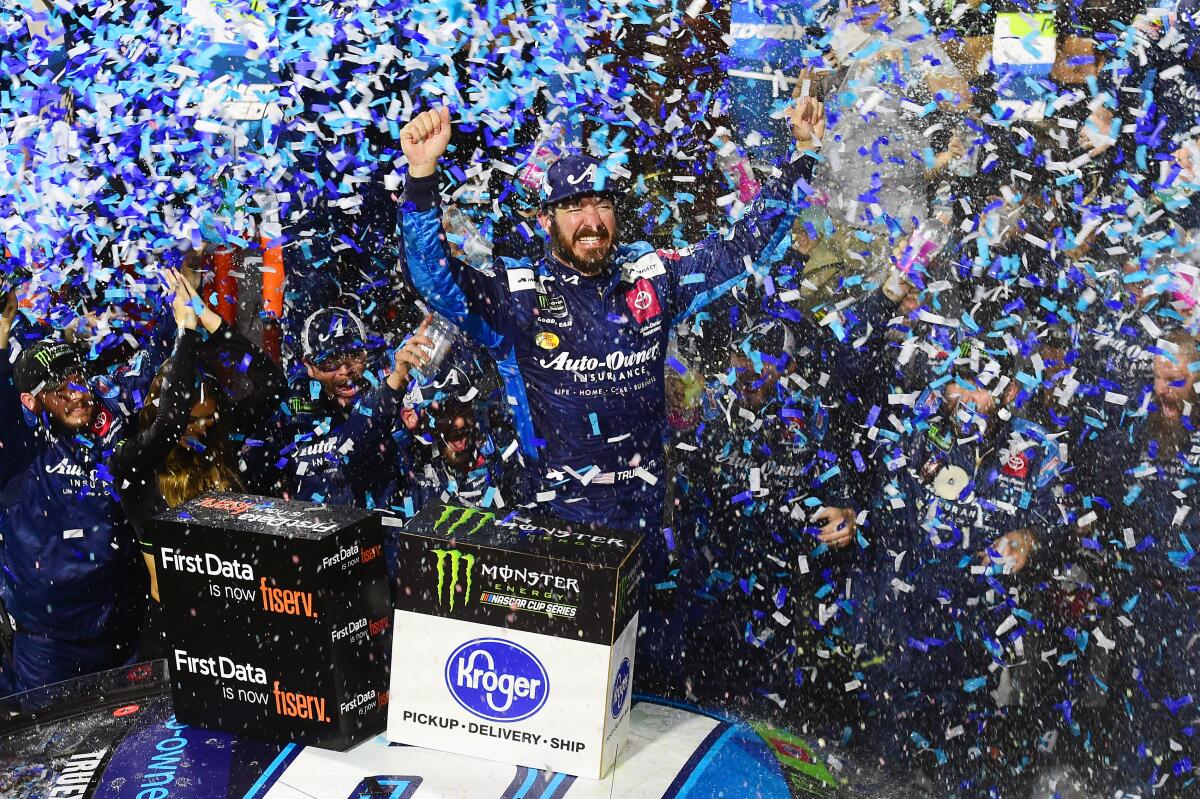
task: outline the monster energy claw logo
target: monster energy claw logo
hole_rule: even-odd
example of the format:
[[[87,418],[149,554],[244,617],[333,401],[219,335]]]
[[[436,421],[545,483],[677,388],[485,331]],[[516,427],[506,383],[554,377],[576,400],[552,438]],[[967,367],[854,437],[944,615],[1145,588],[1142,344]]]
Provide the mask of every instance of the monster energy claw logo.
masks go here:
[[[52,360],[57,353],[54,349],[47,348],[34,353],[34,358],[38,364],[45,368],[49,368]]]
[[[443,505],[443,511],[434,525],[434,530],[439,531],[443,524],[454,521],[444,532],[448,534],[452,534],[474,517],[478,517],[478,522],[465,534],[470,537],[496,518],[495,514],[473,508],[450,505]],[[454,520],[455,514],[459,514],[458,519]]]
[[[460,560],[463,564],[465,575],[465,592],[463,602],[464,606],[469,603],[471,595],[473,568],[475,561],[475,555],[468,553],[464,553],[458,550],[433,549],[436,559],[436,565],[438,581],[437,586],[437,593],[439,606],[443,601],[443,590],[446,584],[445,577],[445,565],[447,558],[450,563],[450,575],[448,595],[450,611],[454,609],[455,599],[455,593],[458,586]]]

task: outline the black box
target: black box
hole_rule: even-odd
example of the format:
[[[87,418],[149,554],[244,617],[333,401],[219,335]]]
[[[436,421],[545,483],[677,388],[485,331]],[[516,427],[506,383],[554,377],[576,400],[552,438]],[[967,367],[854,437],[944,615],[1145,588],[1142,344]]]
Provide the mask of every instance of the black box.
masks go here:
[[[365,511],[238,494],[208,493],[154,518],[152,532],[175,711],[180,722],[278,742],[292,742],[343,750],[383,730],[386,716],[391,615],[379,517]]]
[[[610,645],[636,610],[641,577],[640,534],[568,522],[543,516],[507,516],[459,505],[443,503],[428,506],[401,527],[396,538],[398,588],[395,609]],[[385,517],[384,523],[394,527],[395,521]]]

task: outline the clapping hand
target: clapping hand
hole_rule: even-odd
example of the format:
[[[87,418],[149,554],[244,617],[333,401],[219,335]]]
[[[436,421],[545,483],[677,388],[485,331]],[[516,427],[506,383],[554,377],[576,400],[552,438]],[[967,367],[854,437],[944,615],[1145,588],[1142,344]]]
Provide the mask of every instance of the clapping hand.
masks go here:
[[[12,326],[15,321],[18,309],[17,289],[12,287],[3,297],[3,307],[0,311],[0,349],[7,349]]]
[[[177,324],[181,329],[196,329],[197,325],[202,325],[208,333],[215,333],[223,323],[221,317],[204,303],[187,277],[177,269],[171,268],[164,272],[166,283],[173,293],[172,306]]]
[[[178,330],[196,330],[199,319],[191,300],[192,294],[185,278],[173,267],[164,272],[164,279],[172,294],[171,302],[174,317]]]
[[[1101,106],[1093,110],[1079,132],[1079,141],[1081,146],[1089,148],[1088,155],[1094,158],[1112,147],[1114,143],[1109,136],[1114,116],[1113,112],[1108,108]]]

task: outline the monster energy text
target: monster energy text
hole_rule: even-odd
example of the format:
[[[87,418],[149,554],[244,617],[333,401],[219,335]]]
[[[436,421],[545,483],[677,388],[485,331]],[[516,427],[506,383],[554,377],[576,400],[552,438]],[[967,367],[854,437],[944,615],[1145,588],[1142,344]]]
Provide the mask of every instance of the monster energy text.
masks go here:
[[[555,601],[566,598],[564,592],[579,593],[579,581],[574,578],[567,578],[536,570],[484,564],[481,567],[481,577],[496,590],[525,597],[535,597]]]
[[[461,562],[464,566],[463,571],[465,575],[465,591],[463,599],[464,606],[470,602],[472,586],[472,576],[475,559],[475,555],[457,550],[432,549],[436,557],[437,583],[437,593],[439,606],[443,601],[443,590],[446,584],[445,576],[445,564],[449,559],[450,571],[448,597],[449,609],[453,611],[455,604],[455,594],[458,588]]]

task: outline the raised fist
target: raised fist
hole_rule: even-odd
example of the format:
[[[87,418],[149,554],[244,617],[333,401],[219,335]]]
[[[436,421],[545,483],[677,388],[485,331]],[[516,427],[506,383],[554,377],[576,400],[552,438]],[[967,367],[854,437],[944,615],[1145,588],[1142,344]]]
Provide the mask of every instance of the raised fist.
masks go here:
[[[409,176],[416,178],[427,177],[436,171],[438,158],[445,152],[448,146],[452,128],[447,107],[437,109],[422,112],[407,123],[401,131],[401,142],[402,150],[409,162]]]

